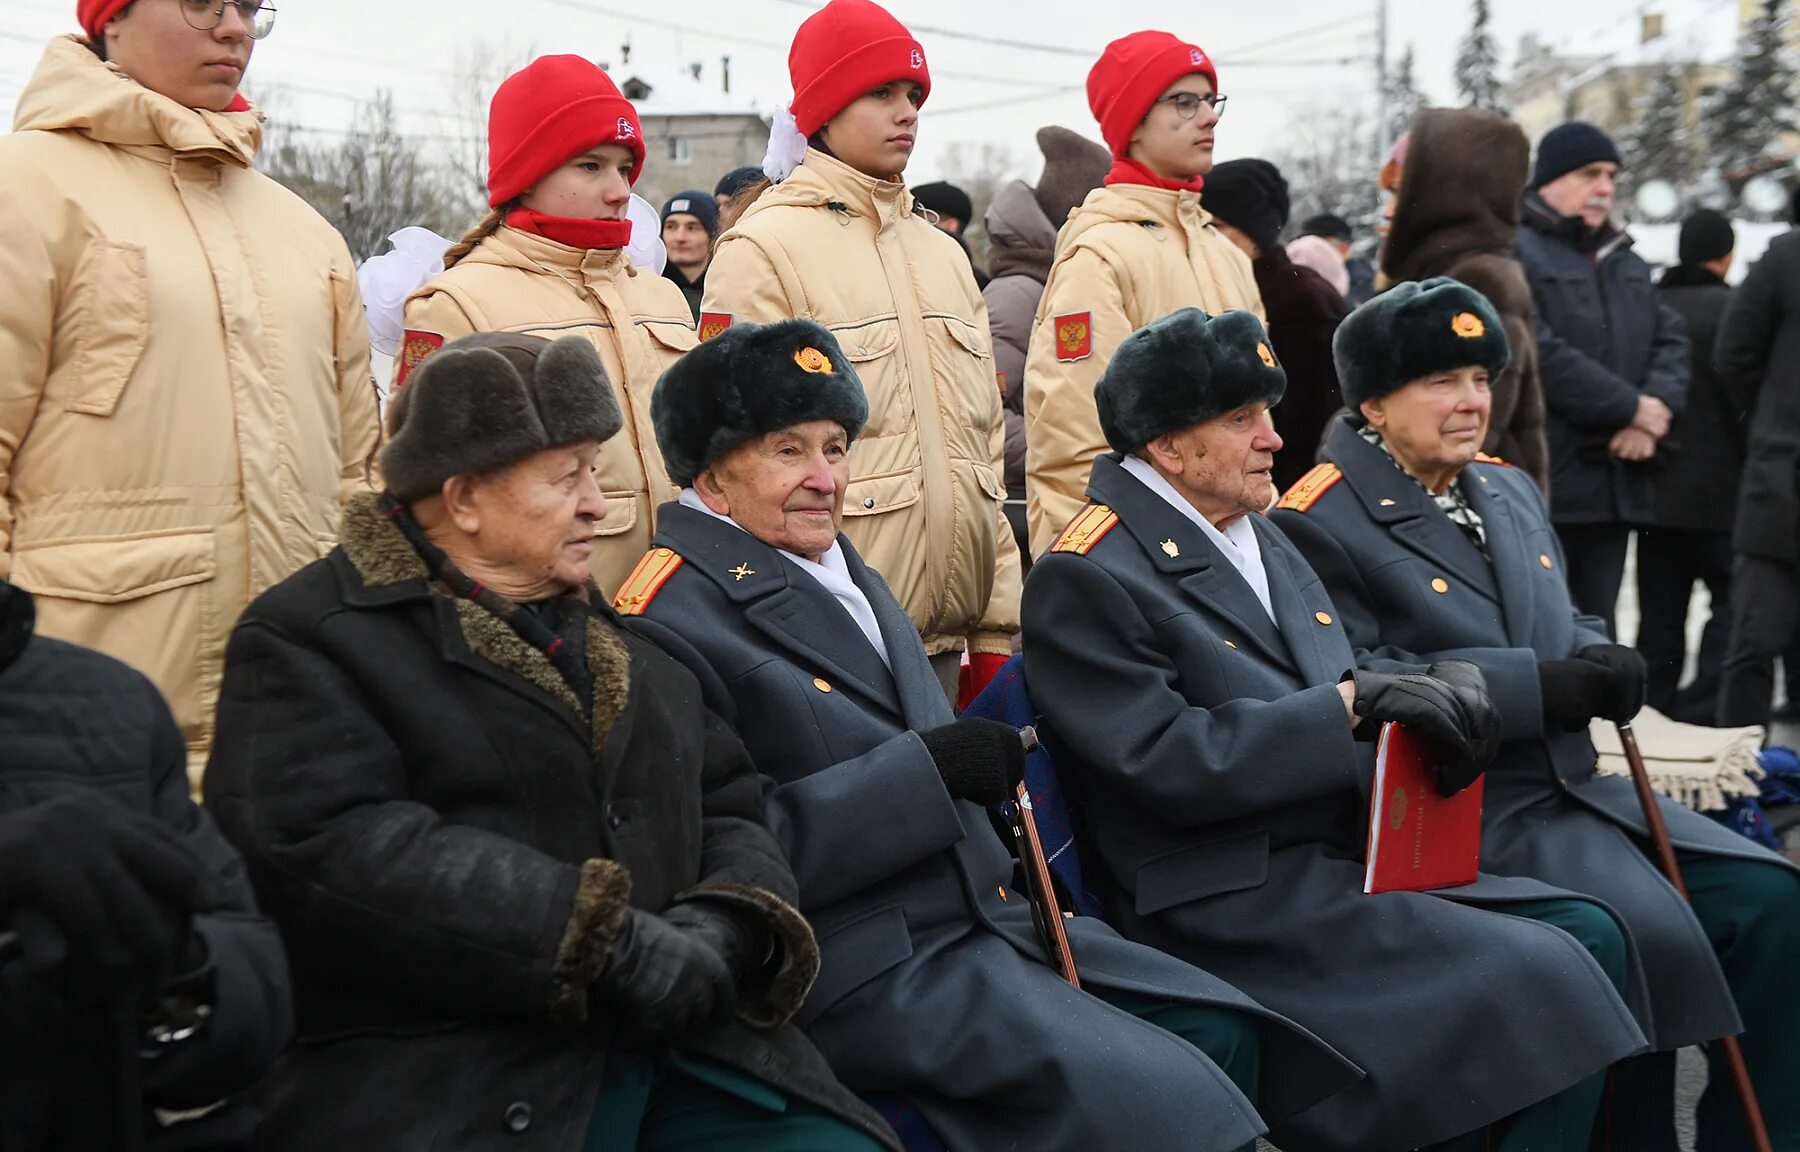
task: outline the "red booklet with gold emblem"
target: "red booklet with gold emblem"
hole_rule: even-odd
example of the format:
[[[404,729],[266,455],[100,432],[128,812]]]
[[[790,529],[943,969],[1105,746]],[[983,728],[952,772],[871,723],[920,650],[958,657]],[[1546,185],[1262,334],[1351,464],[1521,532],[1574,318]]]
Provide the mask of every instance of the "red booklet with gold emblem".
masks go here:
[[[1368,831],[1365,893],[1440,889],[1473,883],[1478,873],[1484,778],[1448,799],[1439,794],[1433,749],[1427,739],[1392,722],[1384,724],[1379,740]]]

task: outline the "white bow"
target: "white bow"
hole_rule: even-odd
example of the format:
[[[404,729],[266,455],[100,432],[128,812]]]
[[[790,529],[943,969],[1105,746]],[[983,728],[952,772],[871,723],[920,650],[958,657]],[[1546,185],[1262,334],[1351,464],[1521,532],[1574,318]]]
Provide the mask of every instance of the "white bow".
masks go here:
[[[390,357],[398,351],[405,327],[403,309],[408,297],[443,272],[443,256],[454,242],[423,227],[411,225],[389,235],[392,251],[366,259],[357,272],[372,347]]]
[[[806,138],[800,131],[790,109],[784,106],[777,111],[772,119],[769,138],[762,166],[765,174],[773,183],[779,183],[786,179],[805,157],[809,145]]]

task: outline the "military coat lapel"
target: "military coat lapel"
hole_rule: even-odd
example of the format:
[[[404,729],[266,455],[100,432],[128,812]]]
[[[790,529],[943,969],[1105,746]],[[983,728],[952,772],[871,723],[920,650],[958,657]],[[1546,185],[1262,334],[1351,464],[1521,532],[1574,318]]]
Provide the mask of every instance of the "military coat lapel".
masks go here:
[[[1276,623],[1304,683],[1310,686],[1334,681],[1345,669],[1330,666],[1320,643],[1330,625],[1318,615],[1323,610],[1328,618],[1332,613],[1308,603],[1302,598],[1298,577],[1283,550],[1275,543],[1273,530],[1264,517],[1256,516],[1255,527],[1269,581]]]
[[[941,684],[932,668],[915,626],[884,583],[862,560],[848,541],[840,537],[852,578],[868,598],[889,655],[892,673],[888,681],[898,694],[890,708],[908,730],[927,731],[952,722],[955,718]]]
[[[1395,465],[1381,449],[1364,441],[1348,423],[1340,420],[1331,433],[1327,456],[1342,470],[1345,480],[1363,504],[1369,516],[1403,546],[1452,573],[1484,597],[1497,602],[1501,598],[1493,572],[1480,550],[1442,511],[1419,484]]]
[[[847,689],[899,716],[901,711],[892,676],[847,611],[819,583],[790,568],[778,551],[741,529],[679,505],[665,509],[657,535],[692,568],[715,581],[756,629],[795,657],[795,662],[830,680],[834,689]]]
[[[1511,504],[1477,474],[1464,470],[1464,487],[1471,506],[1487,526],[1487,544],[1509,643],[1516,647],[1532,647],[1531,623],[1533,618],[1535,577],[1532,568],[1540,562],[1527,554],[1526,527]]]

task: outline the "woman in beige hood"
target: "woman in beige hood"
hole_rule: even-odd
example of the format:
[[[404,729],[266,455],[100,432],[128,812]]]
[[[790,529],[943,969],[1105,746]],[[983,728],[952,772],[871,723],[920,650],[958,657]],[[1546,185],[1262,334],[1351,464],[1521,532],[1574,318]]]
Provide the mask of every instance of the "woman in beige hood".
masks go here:
[[[869,396],[870,418],[852,453],[843,529],[864,559],[884,576],[922,636],[935,670],[954,699],[964,648],[972,669],[961,685],[964,698],[979,690],[1010,654],[1018,623],[1020,556],[1003,514],[1004,424],[985,306],[961,247],[933,225],[902,182],[930,79],[921,47],[900,23],[870,0],[834,0],[801,24],[789,56],[795,99],[778,118],[765,170],[783,179],[759,197],[720,241],[709,273],[700,326],[702,338],[740,321],[765,322],[797,317],[815,320],[834,332]]]
[[[601,68],[576,55],[542,56],[501,84],[491,103],[489,129],[489,214],[444,256],[446,271],[414,294],[405,305],[406,330],[396,365],[396,384],[445,341],[479,331],[528,332],[552,338],[578,332],[594,343],[624,416],[624,431],[604,444],[595,469],[606,500],[606,513],[596,525],[591,564],[597,585],[610,598],[651,542],[656,506],[674,497],[649,424],[649,398],[658,376],[695,343],[691,314],[682,293],[671,281],[635,266],[626,253],[634,224],[624,214],[645,159],[644,138],[636,111]]]
[[[83,0],[77,11],[87,36],[54,39],[19,102],[13,134],[0,139],[0,572],[36,597],[39,633],[100,650],[146,674],[168,700],[183,732],[194,782],[206,760],[227,635],[249,600],[334,547],[343,495],[363,488],[379,435],[367,335],[352,261],[342,238],[305,203],[251,167],[261,140],[261,117],[237,92],[256,40],[270,31],[275,13],[260,5]]]
[[[1226,98],[1216,92],[1217,72],[1204,51],[1165,32],[1144,31],[1111,42],[1087,77],[1089,103],[1116,163],[1104,182],[1070,215],[1059,236],[1055,263],[1037,310],[1025,372],[1028,508],[1033,556],[1042,555],[1085,503],[1090,463],[1106,449],[1092,392],[1118,344],[1133,331],[1186,306],[1214,314],[1240,308],[1265,319],[1249,259],[1215,230],[1202,202],[1203,177],[1212,168],[1214,135]]]

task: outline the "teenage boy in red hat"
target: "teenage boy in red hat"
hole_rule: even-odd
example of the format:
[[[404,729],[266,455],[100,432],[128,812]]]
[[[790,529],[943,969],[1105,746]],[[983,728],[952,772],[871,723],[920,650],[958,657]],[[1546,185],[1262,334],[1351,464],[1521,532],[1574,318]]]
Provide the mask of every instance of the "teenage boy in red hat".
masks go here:
[[[250,599],[330,549],[338,532],[341,498],[363,488],[379,434],[366,331],[354,267],[343,239],[302,201],[254,169],[262,119],[237,91],[256,44],[273,26],[274,10],[255,1],[80,0],[76,12],[84,34],[53,39],[18,104],[14,133],[0,142],[0,575],[35,595],[39,634],[96,648],[147,675],[170,703],[185,739],[194,783],[205,761],[226,638]]]
[[[1202,203],[1204,176],[1212,169],[1215,132],[1225,106],[1214,65],[1204,51],[1165,32],[1140,31],[1110,43],[1087,77],[1088,102],[1115,162],[1102,187],[1093,191],[1060,231],[1055,259],[1036,316],[1025,372],[1028,508],[1032,554],[1040,556],[1085,503],[1090,464],[1106,447],[1094,401],[1094,388],[1118,344],[1133,331],[1186,306],[1214,315],[1239,308],[1264,316],[1249,259],[1216,231]]]

